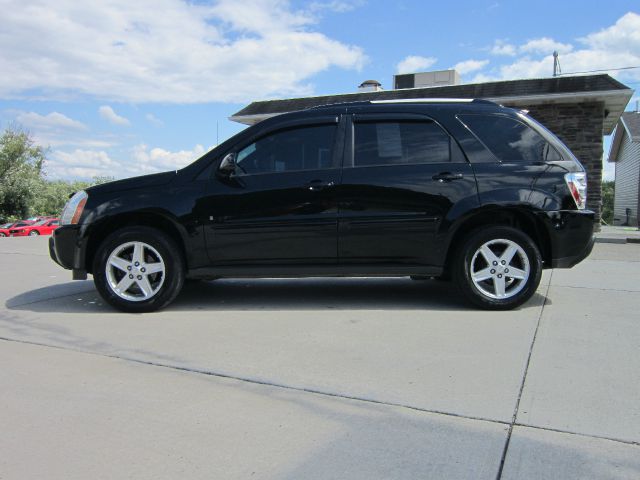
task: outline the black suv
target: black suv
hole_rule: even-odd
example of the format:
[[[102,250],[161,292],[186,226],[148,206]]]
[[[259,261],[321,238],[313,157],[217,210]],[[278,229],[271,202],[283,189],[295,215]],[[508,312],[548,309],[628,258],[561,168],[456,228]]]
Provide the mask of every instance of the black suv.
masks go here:
[[[65,206],[59,227],[49,242],[52,259],[65,268],[73,270],[73,279],[84,279],[90,272],[102,297],[116,308],[131,312],[151,311],[166,306],[178,295],[186,279],[212,279],[225,277],[392,276],[452,278],[465,298],[483,309],[512,309],[529,299],[538,287],[543,268],[570,268],[588,255],[593,245],[594,213],[586,209],[586,176],[583,166],[560,140],[525,113],[484,100],[378,101],[331,105],[275,116],[241,132],[181,170],[116,181],[77,192]]]

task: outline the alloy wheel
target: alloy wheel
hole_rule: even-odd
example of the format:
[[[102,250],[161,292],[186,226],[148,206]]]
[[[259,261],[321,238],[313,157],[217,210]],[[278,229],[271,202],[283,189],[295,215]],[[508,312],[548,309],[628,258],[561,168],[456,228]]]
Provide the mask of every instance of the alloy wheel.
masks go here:
[[[109,256],[105,265],[106,278],[111,289],[117,296],[125,300],[138,302],[147,300],[156,295],[161,288],[165,280],[166,272],[165,264],[160,254],[155,248],[144,242],[135,241],[122,244],[115,248]]]
[[[483,244],[475,252],[470,263],[470,275],[473,283],[480,293],[492,299],[504,300],[515,296],[525,287],[531,271],[528,258],[523,248],[512,240],[504,239],[494,239]]]

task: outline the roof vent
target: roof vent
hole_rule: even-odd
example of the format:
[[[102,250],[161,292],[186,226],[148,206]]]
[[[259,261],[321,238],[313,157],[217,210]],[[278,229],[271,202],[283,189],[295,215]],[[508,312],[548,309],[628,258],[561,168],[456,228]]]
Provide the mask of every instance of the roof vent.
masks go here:
[[[458,85],[461,83],[459,74],[456,70],[452,69],[450,70],[446,70],[416,73],[395,75],[393,81],[395,89],[419,88],[442,86]]]
[[[381,83],[375,80],[367,80],[365,81],[359,85],[358,90],[360,92],[371,92],[382,91],[383,89]]]

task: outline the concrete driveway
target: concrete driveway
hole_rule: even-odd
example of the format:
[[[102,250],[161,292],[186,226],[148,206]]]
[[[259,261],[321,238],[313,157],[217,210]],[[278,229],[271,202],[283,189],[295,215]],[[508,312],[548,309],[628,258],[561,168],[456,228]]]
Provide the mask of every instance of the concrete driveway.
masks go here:
[[[102,302],[90,281],[70,282],[70,274],[49,261],[44,238],[0,238],[0,479],[56,478],[144,478],[393,479],[640,478],[640,244],[597,244],[592,257],[573,269],[546,271],[537,295],[520,309],[510,312],[478,312],[461,303],[450,283],[388,279],[226,280],[188,285],[173,306],[155,314],[133,315],[116,312]]]

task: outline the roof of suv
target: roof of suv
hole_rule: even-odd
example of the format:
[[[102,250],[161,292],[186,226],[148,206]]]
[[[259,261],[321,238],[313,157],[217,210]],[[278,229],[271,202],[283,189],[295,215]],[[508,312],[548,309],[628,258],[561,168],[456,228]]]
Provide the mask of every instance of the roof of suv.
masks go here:
[[[302,110],[280,114],[264,120],[267,125],[287,118],[294,119],[324,115],[335,115],[347,113],[363,113],[368,111],[382,113],[402,112],[409,113],[426,113],[435,111],[453,110],[457,113],[484,111],[513,111],[513,109],[487,100],[479,99],[404,99],[400,100],[363,101],[351,102],[345,102],[313,106]]]

